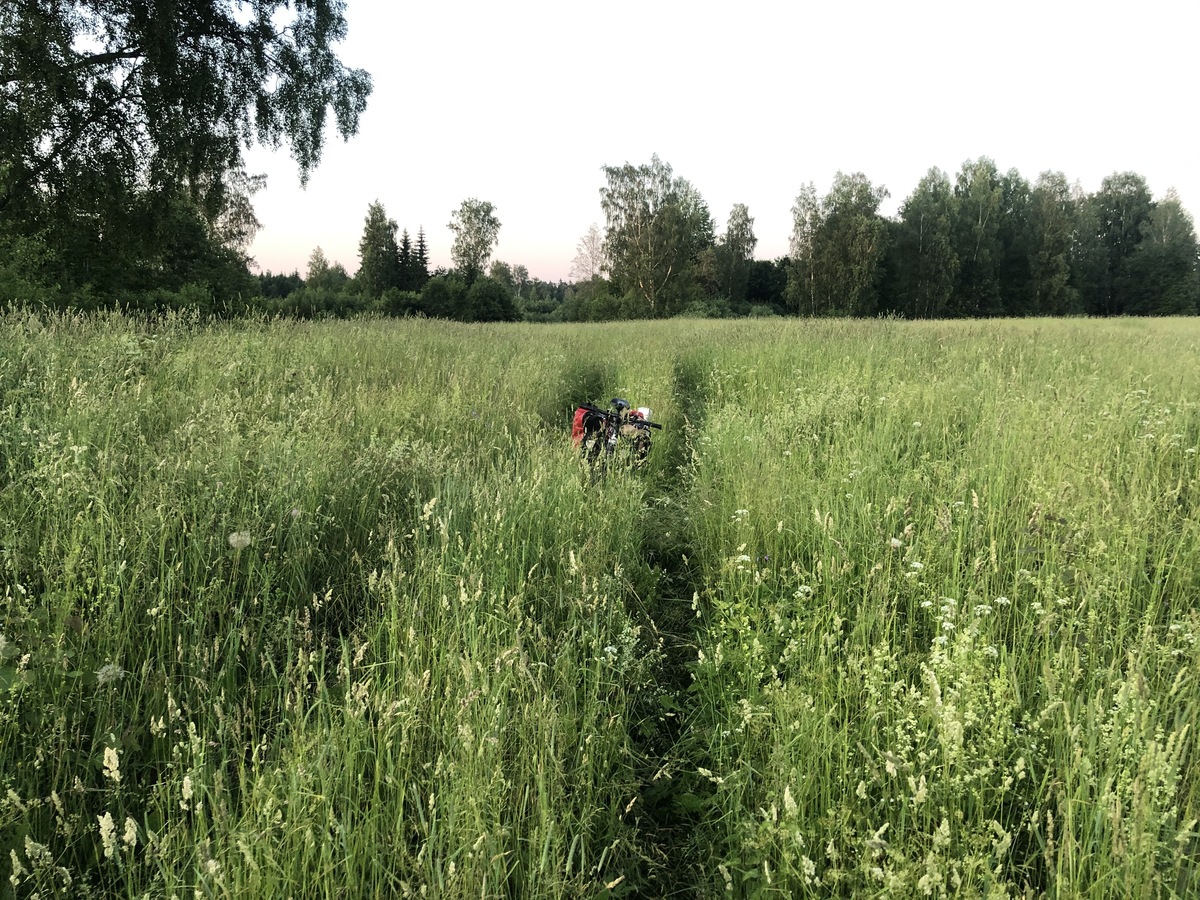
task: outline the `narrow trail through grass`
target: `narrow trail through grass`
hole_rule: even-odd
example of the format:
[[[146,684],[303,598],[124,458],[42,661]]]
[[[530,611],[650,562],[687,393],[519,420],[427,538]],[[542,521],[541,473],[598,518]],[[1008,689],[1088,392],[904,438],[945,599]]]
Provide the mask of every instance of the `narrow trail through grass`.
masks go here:
[[[643,788],[637,822],[648,841],[647,854],[652,863],[641,893],[658,897],[694,897],[701,893],[703,860],[693,839],[697,824],[695,804],[691,803],[697,771],[705,762],[694,758],[694,745],[687,739],[692,717],[692,670],[699,644],[696,603],[704,590],[690,511],[691,447],[704,426],[706,407],[703,383],[705,361],[692,355],[682,355],[673,363],[671,387],[675,412],[657,449],[662,457],[646,490],[647,498],[639,523],[639,553],[647,571],[648,589],[643,601],[659,645],[659,677],[656,691],[645,699],[646,713],[641,733],[632,736],[643,758]]]

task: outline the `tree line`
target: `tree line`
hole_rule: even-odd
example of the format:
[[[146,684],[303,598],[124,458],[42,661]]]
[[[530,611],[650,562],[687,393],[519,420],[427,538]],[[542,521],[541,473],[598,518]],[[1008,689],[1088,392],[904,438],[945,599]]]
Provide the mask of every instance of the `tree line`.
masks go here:
[[[1043,172],[1032,185],[1014,169],[1001,173],[990,158],[967,161],[953,178],[935,167],[929,171],[893,218],[880,217],[878,209],[887,192],[859,174],[837,176],[829,192],[819,199],[809,184],[795,202],[786,300],[791,309],[810,315],[872,315],[890,313],[912,318],[1052,315],[1174,315],[1200,312],[1200,259],[1193,222],[1172,190],[1155,202],[1144,178],[1132,172],[1116,173],[1104,179],[1098,192],[1087,194],[1060,172]]]
[[[713,315],[769,313],[821,316],[897,315],[909,318],[1057,315],[1171,315],[1200,313],[1200,253],[1192,220],[1172,190],[1156,202],[1144,178],[1132,172],[1113,173],[1090,195],[1060,172],[1043,172],[1032,185],[1015,168],[1002,173],[989,157],[966,161],[954,177],[933,167],[890,218],[879,212],[889,193],[860,173],[839,173],[824,196],[809,182],[795,198],[788,257],[768,261],[754,259],[753,220],[742,203],[732,207],[724,233],[714,236],[713,220],[695,188],[655,156],[648,165],[608,167],[600,198],[607,222],[602,241],[596,232],[581,240],[577,265],[590,274],[594,305],[611,308],[615,297],[620,308],[650,316],[683,312]]]
[[[369,74],[343,64],[332,48],[346,36],[345,0],[179,0],[167,5],[118,0],[62,4],[17,0],[0,6],[0,301],[60,306],[193,307],[215,314],[255,310],[301,316],[377,313],[489,320],[568,321],[679,315],[763,315],[951,317],[1014,315],[1155,315],[1200,313],[1200,267],[1194,223],[1172,191],[1157,200],[1137,173],[1115,173],[1087,194],[1060,172],[1043,172],[1032,185],[1016,169],[1003,172],[987,157],[967,161],[954,176],[932,168],[891,217],[879,213],[888,192],[861,173],[838,174],[826,194],[804,184],[795,199],[788,256],[757,260],[754,220],[745,204],[735,204],[720,232],[699,190],[655,155],[649,163],[605,166],[599,196],[602,219],[580,239],[569,282],[539,282],[520,264],[492,259],[501,224],[492,203],[472,197],[451,214],[451,269],[431,271],[423,227],[412,238],[375,202],[367,209],[355,276],[316,249],[304,274],[255,274],[247,251],[259,226],[252,199],[264,182],[246,171],[243,150],[254,144],[289,145],[303,181],[320,160],[327,119],[345,140],[354,134],[372,88]]]
[[[1143,176],[1116,172],[1089,194],[1060,172],[1043,172],[1032,185],[1015,168],[1002,173],[989,157],[966,161],[954,177],[933,167],[890,218],[879,212],[889,193],[860,173],[838,173],[825,195],[806,183],[795,198],[789,256],[773,260],[755,260],[754,220],[745,204],[735,204],[720,234],[699,191],[656,156],[648,164],[605,167],[600,199],[606,227],[594,224],[579,241],[569,282],[551,286],[529,281],[525,267],[488,261],[501,227],[491,203],[466,200],[452,221],[454,270],[434,274],[428,294],[406,296],[392,311],[478,320],[513,319],[568,321],[685,315],[898,316],[908,318],[1093,315],[1190,315],[1200,312],[1200,256],[1193,221],[1173,191],[1155,201]],[[484,273],[506,291],[490,286],[485,305],[467,294]],[[359,252],[365,264],[372,220],[370,214]]]
[[[329,262],[320,246],[311,253],[305,275],[264,273],[258,279],[261,296],[254,304],[263,311],[299,317],[342,316],[369,313],[402,316],[413,315],[469,321],[544,320],[564,299],[568,286],[564,283],[553,285],[530,277],[526,267],[491,259],[501,229],[493,204],[473,198],[464,201],[448,223],[455,238],[451,248],[452,268],[429,269],[429,255],[423,227],[419,227],[415,243],[388,214],[380,200],[369,204],[358,246],[359,269],[352,277],[339,262]]]

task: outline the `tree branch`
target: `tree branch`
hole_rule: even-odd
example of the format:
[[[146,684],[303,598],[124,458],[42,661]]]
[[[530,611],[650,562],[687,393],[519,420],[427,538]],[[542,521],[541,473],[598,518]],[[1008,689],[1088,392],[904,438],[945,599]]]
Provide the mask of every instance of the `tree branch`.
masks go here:
[[[142,58],[143,52],[140,47],[132,47],[123,49],[105,52],[78,58],[75,62],[63,67],[60,71],[69,72],[88,67],[105,65],[121,60],[133,60]]]

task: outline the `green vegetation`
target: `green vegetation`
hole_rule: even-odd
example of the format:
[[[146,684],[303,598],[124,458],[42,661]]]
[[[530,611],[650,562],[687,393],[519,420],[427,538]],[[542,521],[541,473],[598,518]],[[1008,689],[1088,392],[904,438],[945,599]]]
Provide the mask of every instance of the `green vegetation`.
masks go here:
[[[14,0],[0,10],[0,302],[38,300],[55,307],[197,307],[203,312],[241,310],[255,295],[245,253],[259,227],[250,200],[264,180],[245,171],[243,153],[252,144],[289,145],[303,180],[319,161],[329,123],[343,139],[355,133],[373,84],[367,72],[345,66],[333,50],[346,36],[345,0],[235,0],[174,0],[168,4],[121,0],[54,2]]]
[[[1195,320],[954,323],[683,321],[614,326],[475,325],[407,320],[206,323],[180,315],[151,324],[118,315],[37,316],[12,310],[0,323],[0,857],[9,867],[0,896],[514,896],[1193,896],[1200,886],[1195,738],[1198,712],[1200,368]],[[618,394],[651,406],[664,424],[646,471],[591,484],[567,440],[572,405]]]
[[[451,213],[453,271],[429,270],[430,250],[420,227],[414,240],[377,200],[368,204],[354,277],[315,247],[306,279],[299,272],[254,274],[248,253],[259,227],[252,201],[265,179],[246,170],[244,154],[252,145],[290,146],[302,182],[320,161],[330,115],[342,139],[355,135],[373,85],[367,72],[346,66],[335,51],[347,34],[344,0],[182,0],[160,5],[122,0],[51,3],[22,0],[0,7],[0,304],[19,303],[60,310],[188,310],[229,317],[251,312],[300,318],[350,317],[365,313],[485,321],[565,322],[647,318],[763,316],[961,318],[1067,315],[1193,315],[1200,312],[1200,250],[1192,218],[1171,189],[1157,199],[1137,172],[1114,172],[1090,195],[1059,171],[1041,172],[1033,185],[1015,169],[1004,172],[987,156],[965,161],[955,177],[933,167],[890,218],[879,212],[890,191],[861,172],[838,173],[823,197],[810,181],[795,196],[788,257],[755,260],[754,219],[746,205],[734,202],[721,235],[700,189],[655,154],[647,164],[604,165],[597,195],[606,226],[593,225],[580,241],[568,283],[530,279],[525,264],[493,259],[501,223],[492,202],[470,197]]]

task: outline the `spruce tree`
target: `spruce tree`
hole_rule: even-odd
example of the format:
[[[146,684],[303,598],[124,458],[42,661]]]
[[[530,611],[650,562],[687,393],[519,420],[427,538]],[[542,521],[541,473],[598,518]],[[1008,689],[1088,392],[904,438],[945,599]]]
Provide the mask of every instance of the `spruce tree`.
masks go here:
[[[416,280],[416,289],[422,288],[429,277],[428,265],[429,257],[423,226],[419,226],[414,261],[414,276]]]
[[[416,263],[411,240],[408,232],[405,228],[402,232],[399,246],[398,265],[398,285],[401,290],[410,291],[418,290],[420,286],[416,282],[414,269]]]

